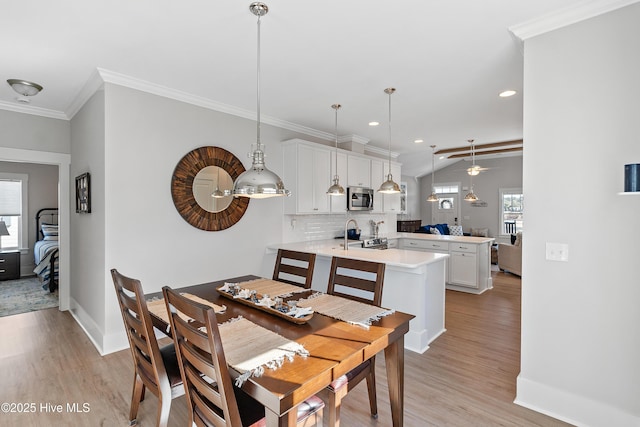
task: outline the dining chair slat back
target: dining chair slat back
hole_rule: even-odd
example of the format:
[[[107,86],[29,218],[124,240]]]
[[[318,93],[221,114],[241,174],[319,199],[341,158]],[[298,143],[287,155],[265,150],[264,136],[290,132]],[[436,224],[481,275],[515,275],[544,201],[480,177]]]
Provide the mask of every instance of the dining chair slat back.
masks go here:
[[[274,267],[273,280],[275,280],[310,289],[311,287],[316,256],[317,254],[289,250],[279,249]]]
[[[384,279],[385,264],[361,260],[333,257],[331,267],[327,293],[369,304],[380,306],[382,298],[382,291]],[[364,291],[357,295],[347,292],[347,289],[342,290],[340,289],[347,288],[354,290]]]
[[[215,313],[213,308],[188,299],[168,287],[163,287],[163,293],[169,316],[172,333],[185,386],[189,408],[189,425],[240,426],[252,425],[264,418],[264,407],[247,395],[241,401],[247,405],[239,410],[236,394],[244,394],[241,389],[234,387],[227,366]],[[188,322],[182,319],[178,312],[194,320]]]
[[[159,399],[157,426],[167,426],[172,399],[184,394],[181,377],[176,358],[174,345],[170,344],[160,348],[155,335],[151,318],[147,306],[142,286],[140,281],[120,274],[116,269],[112,269],[111,273],[115,289],[134,362],[134,380],[129,417],[131,424],[135,424],[140,403],[144,398],[145,390],[149,389]]]
[[[385,270],[386,264],[360,260],[332,257],[327,293],[356,301],[379,306],[381,305]],[[368,388],[371,417],[378,418],[375,376],[375,355],[346,374],[333,381],[327,388],[329,396],[329,425],[335,427],[340,426],[340,415],[341,401],[347,394],[351,390],[365,378]]]
[[[247,394],[240,388],[233,386],[223,347],[214,309],[189,299],[168,287],[163,287],[163,293],[169,316],[172,333],[185,386],[189,408],[190,425],[238,427],[239,426],[264,427],[266,422],[264,406]],[[324,402],[315,395],[298,405],[297,412],[297,423],[298,427],[322,426]],[[178,313],[194,320],[185,322]]]

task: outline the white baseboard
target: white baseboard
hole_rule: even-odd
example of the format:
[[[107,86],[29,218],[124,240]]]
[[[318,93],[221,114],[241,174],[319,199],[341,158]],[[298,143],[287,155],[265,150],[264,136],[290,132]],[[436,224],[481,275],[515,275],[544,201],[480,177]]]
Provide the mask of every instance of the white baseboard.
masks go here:
[[[104,355],[102,341],[103,343],[103,333],[91,317],[74,298],[70,297],[70,306],[69,311],[76,321],[84,331],[98,351],[100,355]]]
[[[514,403],[574,425],[583,427],[594,426],[628,426],[640,426],[640,418],[604,403],[593,400],[524,378],[520,374],[517,379],[517,395]]]

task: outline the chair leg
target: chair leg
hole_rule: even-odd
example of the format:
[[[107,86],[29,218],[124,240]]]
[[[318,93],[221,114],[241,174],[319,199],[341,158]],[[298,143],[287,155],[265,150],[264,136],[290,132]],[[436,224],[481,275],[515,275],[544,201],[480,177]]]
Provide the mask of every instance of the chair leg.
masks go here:
[[[375,358],[372,358],[370,368],[370,372],[366,378],[368,390],[370,405],[371,414],[372,418],[376,419],[378,418],[377,405],[376,383],[375,378]]]
[[[329,392],[329,427],[340,427],[340,417],[341,401],[343,397],[347,395],[348,389],[347,383],[341,387],[333,392]]]
[[[132,394],[129,417],[130,425],[135,425],[138,411],[140,403],[144,397],[145,387],[142,381],[135,371],[134,373],[134,380]]]

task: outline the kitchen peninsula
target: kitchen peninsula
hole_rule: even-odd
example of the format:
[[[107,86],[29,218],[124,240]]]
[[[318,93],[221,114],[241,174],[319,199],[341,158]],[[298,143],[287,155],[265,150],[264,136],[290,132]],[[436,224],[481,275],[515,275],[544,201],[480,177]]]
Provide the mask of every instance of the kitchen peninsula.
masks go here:
[[[326,292],[331,262],[331,258],[335,256],[377,262],[386,263],[385,278],[382,300],[382,306],[417,316],[410,323],[410,329],[405,338],[405,348],[415,352],[422,353],[428,349],[430,343],[445,331],[444,318],[446,260],[450,255],[401,249],[374,250],[361,248],[358,241],[350,242],[348,251],[344,249],[340,240],[324,240],[293,243],[275,244],[267,247],[265,262],[265,269],[273,268],[278,248],[317,254],[312,285],[312,289],[319,291]],[[265,271],[263,275],[270,277],[270,272]]]

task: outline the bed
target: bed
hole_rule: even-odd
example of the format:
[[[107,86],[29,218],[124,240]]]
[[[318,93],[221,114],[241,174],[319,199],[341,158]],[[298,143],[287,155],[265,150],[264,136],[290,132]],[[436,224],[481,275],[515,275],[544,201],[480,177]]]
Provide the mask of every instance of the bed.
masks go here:
[[[58,230],[58,208],[42,208],[36,214],[36,241],[34,245],[34,255],[35,267],[34,272],[41,280],[43,289],[53,292],[58,288],[58,264],[59,253]]]

